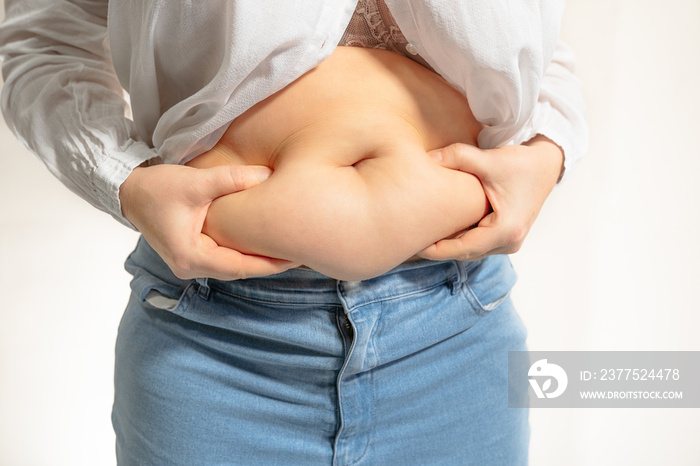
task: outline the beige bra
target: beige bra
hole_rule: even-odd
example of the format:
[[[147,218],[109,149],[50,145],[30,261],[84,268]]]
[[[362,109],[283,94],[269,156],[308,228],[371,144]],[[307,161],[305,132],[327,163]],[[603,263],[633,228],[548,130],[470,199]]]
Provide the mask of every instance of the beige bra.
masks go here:
[[[359,0],[350,22],[338,45],[388,50],[411,59],[432,70],[425,60],[420,57],[413,45],[407,41],[383,0]]]

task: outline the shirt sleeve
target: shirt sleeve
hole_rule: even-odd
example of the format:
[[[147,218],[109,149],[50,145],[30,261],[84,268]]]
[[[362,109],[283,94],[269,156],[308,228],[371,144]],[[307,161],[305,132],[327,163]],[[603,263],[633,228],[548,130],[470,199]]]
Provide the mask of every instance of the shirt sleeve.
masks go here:
[[[573,51],[563,42],[559,41],[555,49],[550,63],[545,72],[541,82],[539,96],[532,117],[513,139],[515,143],[525,142],[538,134],[545,136],[553,141],[562,148],[565,157],[563,179],[569,174],[571,170],[587,151],[588,145],[588,128],[586,120],[584,100],[580,82],[575,74],[575,61]]]
[[[122,215],[119,197],[119,187],[135,167],[155,157],[156,153],[139,136],[132,121],[127,117],[128,105],[111,63],[107,38],[107,16],[108,0],[6,0],[6,19],[0,27],[0,54],[3,60],[2,110],[9,127],[23,144],[40,159],[63,184],[96,207],[109,213],[124,225],[134,228]]]

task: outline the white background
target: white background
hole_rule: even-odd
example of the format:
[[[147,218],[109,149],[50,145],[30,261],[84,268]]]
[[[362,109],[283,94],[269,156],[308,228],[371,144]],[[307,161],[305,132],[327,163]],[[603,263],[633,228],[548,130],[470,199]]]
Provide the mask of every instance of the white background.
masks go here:
[[[516,304],[529,329],[529,347],[534,350],[700,350],[697,294],[700,256],[700,113],[700,0],[569,0],[562,34],[578,54],[578,74],[584,83],[592,139],[589,153],[565,184],[555,189],[521,252],[512,257],[521,278],[513,293]],[[113,346],[118,322],[128,297],[128,276],[121,267],[137,236],[64,189],[13,137],[4,126],[0,127],[0,466],[106,466],[114,464],[111,424]],[[537,466],[700,465],[700,411],[695,409],[539,410],[532,410],[531,464]]]

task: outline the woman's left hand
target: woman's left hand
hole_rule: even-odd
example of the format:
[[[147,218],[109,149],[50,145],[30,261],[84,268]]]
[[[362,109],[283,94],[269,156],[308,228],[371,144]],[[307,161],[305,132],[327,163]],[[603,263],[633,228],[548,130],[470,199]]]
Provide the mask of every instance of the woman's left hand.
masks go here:
[[[474,261],[493,254],[510,254],[518,251],[548,196],[558,180],[563,168],[563,151],[547,137],[539,135],[522,145],[513,145],[487,150],[464,144],[454,144],[429,154],[441,165],[473,174],[480,180],[492,209],[476,226],[453,238],[440,240],[417,254],[421,257],[432,260],[457,260]]]

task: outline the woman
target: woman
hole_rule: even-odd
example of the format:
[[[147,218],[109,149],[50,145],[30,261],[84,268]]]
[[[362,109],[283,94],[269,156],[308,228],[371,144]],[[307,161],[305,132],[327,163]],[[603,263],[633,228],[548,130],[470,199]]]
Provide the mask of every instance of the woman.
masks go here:
[[[387,464],[525,464],[527,455],[527,411],[507,409],[506,368],[507,350],[524,349],[525,331],[507,295],[516,277],[503,253],[516,250],[565,166],[570,167],[585,146],[585,126],[580,115],[579,94],[565,49],[555,48],[561,4],[532,2],[514,7],[510,2],[343,2],[223,2],[192,6],[183,2],[125,1],[115,4],[99,1],[7,3],[7,20],[0,32],[6,80],[2,105],[14,129],[71,189],[145,235],[126,264],[133,276],[131,300],[121,325],[117,346],[114,418],[119,464]],[[269,168],[226,164],[209,168],[182,167],[177,163],[205,164],[212,147],[251,115],[250,110],[314,69],[321,70],[338,45],[355,45],[358,36],[398,50],[439,74],[466,97],[480,130],[476,149],[467,136],[433,155],[442,164],[473,186],[450,185],[448,204],[487,199],[494,210],[464,235],[443,241],[425,234],[423,222],[405,235],[416,242],[399,248],[435,261],[403,260],[406,252],[345,275],[353,254],[335,271],[333,259],[315,266],[341,278],[377,277],[362,282],[338,280],[306,268],[293,268],[310,256],[272,258],[246,254],[218,245],[203,230],[222,240],[231,225],[249,236],[240,246],[257,254],[255,240],[266,228],[254,224],[275,208],[267,196],[242,218],[217,224],[217,210],[246,209],[266,185],[305,188],[315,183],[278,166],[268,182]],[[466,228],[483,216],[484,209],[450,205],[446,230]],[[357,238],[344,230],[326,235],[332,251]],[[121,85],[130,92],[133,121],[125,117]],[[312,210],[290,222],[303,225]],[[410,213],[443,208],[429,204]],[[349,209],[350,214],[366,212],[366,205]]]

